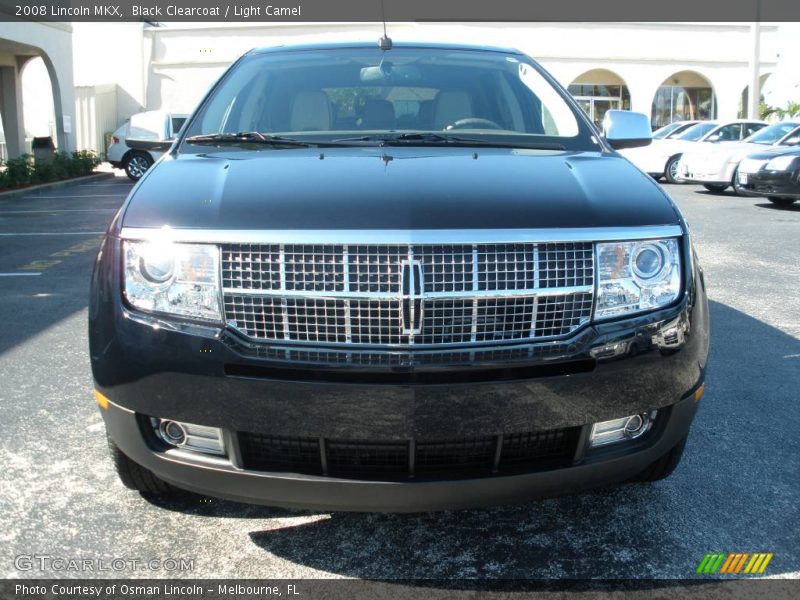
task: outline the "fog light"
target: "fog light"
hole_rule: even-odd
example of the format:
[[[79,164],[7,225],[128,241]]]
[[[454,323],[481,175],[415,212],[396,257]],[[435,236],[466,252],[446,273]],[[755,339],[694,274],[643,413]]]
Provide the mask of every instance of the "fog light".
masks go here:
[[[226,454],[221,429],[217,428],[164,419],[150,418],[151,423],[158,438],[173,447],[205,453],[224,456]]]
[[[164,441],[176,446],[182,444],[186,441],[186,435],[185,431],[180,423],[173,421],[160,421],[159,430]]]
[[[657,412],[655,410],[648,413],[643,413],[593,424],[590,436],[589,447],[596,447],[628,440],[632,440],[640,437],[646,433],[650,428]]]

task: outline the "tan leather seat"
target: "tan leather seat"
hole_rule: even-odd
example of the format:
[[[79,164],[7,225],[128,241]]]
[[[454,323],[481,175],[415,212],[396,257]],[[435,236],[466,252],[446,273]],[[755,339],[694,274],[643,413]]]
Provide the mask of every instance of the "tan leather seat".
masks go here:
[[[371,99],[366,101],[363,110],[361,129],[391,129],[395,128],[395,119],[394,106],[390,101],[383,99]]]
[[[459,120],[474,117],[472,103],[471,99],[467,93],[463,91],[453,90],[443,90],[438,93],[435,99],[435,104],[433,128],[437,130],[441,130]]]
[[[332,123],[332,114],[331,105],[327,95],[321,91],[305,91],[297,93],[292,101],[290,117],[290,130],[295,131],[327,131],[331,129]]]

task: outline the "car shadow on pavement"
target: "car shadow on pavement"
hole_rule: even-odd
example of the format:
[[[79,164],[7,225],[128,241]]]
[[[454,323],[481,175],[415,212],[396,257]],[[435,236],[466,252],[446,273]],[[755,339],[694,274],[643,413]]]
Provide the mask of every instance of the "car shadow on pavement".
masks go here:
[[[784,211],[793,212],[800,211],[800,200],[789,206],[780,206],[771,202],[760,202],[764,199],[760,197],[746,196],[740,195],[731,188],[729,188],[721,192],[713,192],[701,188],[693,191],[699,195],[713,198],[728,199],[739,199],[739,200],[755,202],[754,206],[761,208],[765,208],[780,211]]]
[[[681,464],[672,476],[658,483],[624,485],[583,494],[488,509],[416,514],[307,513],[248,506],[216,499],[200,505],[197,500],[172,501],[154,500],[160,507],[208,517],[296,518],[270,521],[248,533],[253,544],[279,558],[339,576],[373,579],[434,579],[630,578],[683,578],[695,576],[695,569],[706,552],[774,552],[769,575],[797,571],[800,567],[800,545],[796,535],[800,522],[796,508],[800,501],[796,475],[800,470],[800,406],[796,400],[800,380],[800,340],[725,305],[711,301],[712,337],[707,387]]]
[[[754,204],[756,207],[769,209],[782,212],[800,212],[800,199],[794,203],[788,206],[782,206],[775,204],[771,202]]]

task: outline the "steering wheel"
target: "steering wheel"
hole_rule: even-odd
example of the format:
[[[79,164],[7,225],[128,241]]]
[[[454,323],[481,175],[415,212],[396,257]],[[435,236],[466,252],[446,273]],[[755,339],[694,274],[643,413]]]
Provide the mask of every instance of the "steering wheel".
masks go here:
[[[443,130],[470,129],[494,129],[499,130],[504,128],[492,120],[481,118],[465,118],[456,121],[451,124],[446,126]]]

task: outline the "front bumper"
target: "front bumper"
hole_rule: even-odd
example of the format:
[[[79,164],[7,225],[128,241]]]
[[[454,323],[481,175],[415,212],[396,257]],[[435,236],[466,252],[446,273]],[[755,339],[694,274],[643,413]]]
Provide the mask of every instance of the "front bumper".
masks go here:
[[[768,171],[764,170],[756,173],[746,173],[747,179],[746,183],[736,182],[736,189],[745,195],[756,196],[769,196],[793,198],[800,198],[800,180],[797,175],[787,171]]]
[[[410,482],[353,480],[286,473],[271,473],[243,470],[224,460],[176,451],[155,451],[145,442],[135,413],[110,402],[103,414],[108,434],[126,455],[178,488],[240,502],[316,510],[410,512],[470,508],[511,503],[578,492],[622,482],[638,474],[680,442],[687,434],[697,408],[697,403],[692,395],[669,408],[655,429],[648,434],[642,445],[634,442],[635,450],[613,446],[595,449],[570,467],[525,474],[468,479]]]
[[[679,164],[678,173],[682,181],[689,183],[695,183],[713,185],[729,185],[732,183],[733,169],[732,165],[726,165],[720,168],[711,168],[702,161],[693,161],[682,158]]]

